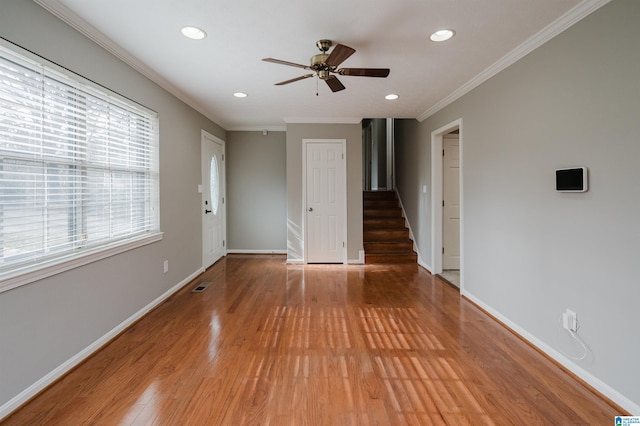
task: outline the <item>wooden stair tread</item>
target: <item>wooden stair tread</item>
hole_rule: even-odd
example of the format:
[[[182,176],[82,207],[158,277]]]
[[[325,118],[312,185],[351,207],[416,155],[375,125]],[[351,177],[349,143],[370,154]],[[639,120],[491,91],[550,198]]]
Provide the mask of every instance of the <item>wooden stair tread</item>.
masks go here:
[[[417,263],[417,255],[413,250],[413,242],[410,238],[409,232],[395,191],[364,191],[363,196],[363,238],[365,253],[365,264]]]
[[[412,254],[393,255],[387,254],[365,254],[365,264],[387,264],[410,263],[417,263],[417,254],[414,253]]]

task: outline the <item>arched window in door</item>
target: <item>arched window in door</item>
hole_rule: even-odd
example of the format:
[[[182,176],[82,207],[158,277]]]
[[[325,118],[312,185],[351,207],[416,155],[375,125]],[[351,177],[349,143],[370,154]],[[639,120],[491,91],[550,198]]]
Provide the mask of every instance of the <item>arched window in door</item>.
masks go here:
[[[220,181],[219,170],[217,156],[213,155],[211,159],[210,172],[210,180],[211,202],[211,208],[213,215],[217,214],[219,207],[219,201]]]

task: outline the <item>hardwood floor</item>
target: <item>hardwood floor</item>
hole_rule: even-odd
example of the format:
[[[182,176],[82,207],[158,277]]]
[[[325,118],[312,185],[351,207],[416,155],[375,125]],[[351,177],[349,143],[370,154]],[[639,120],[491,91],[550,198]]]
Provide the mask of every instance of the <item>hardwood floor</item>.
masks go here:
[[[360,425],[375,424],[466,425],[536,425],[611,424],[618,411],[459,295],[458,291],[414,264],[346,266],[338,265],[286,266],[284,257],[231,255],[223,259],[80,366],[6,420],[6,425],[155,424],[178,425],[250,424],[279,425]],[[212,283],[204,293],[191,293],[191,289],[204,280]]]

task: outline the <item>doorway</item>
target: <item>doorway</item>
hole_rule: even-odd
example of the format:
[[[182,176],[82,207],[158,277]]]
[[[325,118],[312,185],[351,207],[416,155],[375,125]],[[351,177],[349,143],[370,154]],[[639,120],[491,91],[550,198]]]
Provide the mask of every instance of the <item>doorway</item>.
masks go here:
[[[443,251],[442,265],[443,271],[455,271],[460,269],[460,208],[459,203],[460,199],[459,194],[460,183],[459,172],[459,131],[456,130],[443,136]]]
[[[226,193],[225,170],[225,143],[226,142],[202,130],[201,143],[201,169],[202,183],[201,187],[202,209],[202,264],[205,269],[210,266],[226,254],[226,212],[225,197]]]
[[[303,144],[303,171],[304,229],[305,263],[346,263],[346,140],[320,140],[304,139]]]
[[[432,273],[446,276],[448,280],[462,289],[464,284],[463,229],[463,145],[462,118],[432,132],[431,138],[432,194]]]

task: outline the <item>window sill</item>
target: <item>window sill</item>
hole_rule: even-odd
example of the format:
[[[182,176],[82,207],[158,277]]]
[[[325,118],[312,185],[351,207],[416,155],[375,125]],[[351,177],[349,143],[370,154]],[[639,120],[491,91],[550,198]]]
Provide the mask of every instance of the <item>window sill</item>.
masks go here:
[[[74,254],[61,259],[56,259],[5,273],[0,275],[0,293],[64,272],[99,260],[103,259],[162,240],[163,236],[163,232],[157,232],[152,234],[124,242],[120,242],[116,244],[93,248],[81,254]]]

